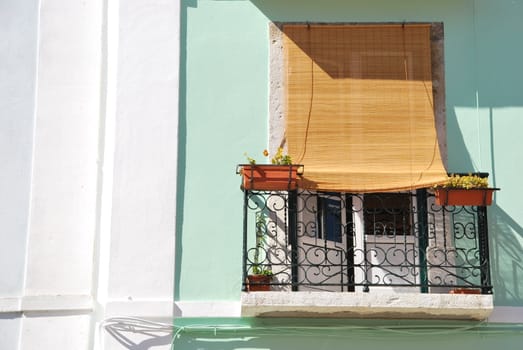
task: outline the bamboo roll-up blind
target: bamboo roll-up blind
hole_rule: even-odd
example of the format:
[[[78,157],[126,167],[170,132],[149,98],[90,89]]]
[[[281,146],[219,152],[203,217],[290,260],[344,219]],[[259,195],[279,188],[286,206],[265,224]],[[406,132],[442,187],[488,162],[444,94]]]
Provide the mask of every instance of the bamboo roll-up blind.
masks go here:
[[[286,134],[289,153],[295,161],[305,165],[305,172],[301,186],[310,189],[356,192],[373,192],[412,189],[425,187],[442,182],[446,177],[446,171],[441,160],[435,127],[432,88],[430,42],[430,25],[285,25],[283,39],[287,73],[286,78]]]

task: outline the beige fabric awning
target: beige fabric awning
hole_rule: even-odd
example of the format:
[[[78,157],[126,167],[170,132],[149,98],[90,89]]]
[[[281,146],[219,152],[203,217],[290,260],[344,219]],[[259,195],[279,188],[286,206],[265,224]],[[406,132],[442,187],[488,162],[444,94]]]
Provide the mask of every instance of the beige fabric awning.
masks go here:
[[[283,26],[286,67],[286,134],[288,150],[294,161],[306,165],[301,187],[312,189],[355,192],[373,192],[403,190],[427,187],[444,181],[447,175],[440,156],[434,120],[430,46],[430,25],[401,25],[287,25]]]

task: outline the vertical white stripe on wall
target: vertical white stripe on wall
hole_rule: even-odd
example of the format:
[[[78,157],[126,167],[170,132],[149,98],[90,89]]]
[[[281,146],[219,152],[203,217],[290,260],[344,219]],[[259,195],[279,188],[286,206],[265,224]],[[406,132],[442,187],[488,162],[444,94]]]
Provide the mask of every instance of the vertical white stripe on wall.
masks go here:
[[[1,225],[0,236],[0,349],[19,349],[22,329],[22,319],[17,311],[20,309],[24,283],[30,200],[31,165],[32,161],[34,116],[35,106],[37,41],[38,31],[38,0],[1,0],[0,5],[0,163],[2,167],[0,174],[0,221]]]
[[[104,27],[103,74],[102,99],[104,104],[101,110],[100,142],[99,156],[101,164],[99,169],[101,178],[99,186],[99,208],[96,257],[95,261],[94,292],[99,306],[104,307],[107,302],[107,295],[109,279],[110,246],[111,228],[111,220],[113,192],[114,161],[115,143],[115,125],[116,107],[118,47],[119,1],[106,1],[104,12]]]
[[[173,318],[176,193],[178,114],[179,28],[179,2],[133,0],[129,1],[106,1],[105,45],[105,100],[102,151],[103,158],[99,221],[96,299],[99,308],[95,316],[97,325],[114,316],[123,316],[160,319],[170,324]],[[104,349],[121,349],[121,344],[108,333],[101,330],[93,342],[94,348],[104,343]],[[161,344],[151,339],[153,345],[163,348]],[[94,332],[100,331],[95,326]]]
[[[117,40],[117,52],[115,47],[108,47],[108,88],[107,113],[115,113],[107,119],[112,121],[106,127],[106,134],[111,133],[114,138],[114,150],[105,149],[112,154],[111,204],[103,210],[102,215],[110,215],[110,222],[103,221],[102,239],[110,239],[104,243],[110,250],[105,263],[107,276],[106,291],[102,292],[102,283],[99,289],[100,296],[106,293],[106,317],[118,315],[162,317],[173,317],[174,275],[178,115],[178,100],[180,4],[176,1],[131,0],[109,9],[109,21],[117,18],[118,23],[108,23],[108,45],[113,39]]]
[[[41,0],[38,24],[38,41],[34,143],[32,166],[30,215],[28,233],[27,260],[24,291],[21,306],[23,312],[20,349],[86,349],[89,343],[89,328],[91,304],[93,257],[93,246],[96,228],[98,174],[97,169],[98,156],[100,107],[100,91],[102,0],[89,1],[73,0]]]

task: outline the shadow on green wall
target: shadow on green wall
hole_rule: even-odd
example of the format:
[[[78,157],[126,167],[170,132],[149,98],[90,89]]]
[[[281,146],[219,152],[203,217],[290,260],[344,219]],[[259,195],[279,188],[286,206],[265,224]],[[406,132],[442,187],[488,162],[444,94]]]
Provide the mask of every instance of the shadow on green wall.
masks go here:
[[[495,304],[506,306],[519,306],[523,304],[523,247],[521,243],[523,240],[523,227],[515,221],[501,208],[497,206],[493,206],[489,208],[489,228],[491,259],[491,264],[492,280],[494,287]]]
[[[187,55],[186,49],[187,47],[187,7],[197,7],[197,0],[183,0],[181,4],[180,13],[180,27],[180,62],[179,85],[179,114],[178,137],[178,158],[176,212],[176,224],[175,241],[176,249],[175,260],[174,283],[175,287],[174,294],[174,299],[178,301],[180,292],[180,281],[183,250],[182,241],[182,233],[184,214],[186,175],[185,171],[187,163],[187,154],[186,150],[187,138]]]

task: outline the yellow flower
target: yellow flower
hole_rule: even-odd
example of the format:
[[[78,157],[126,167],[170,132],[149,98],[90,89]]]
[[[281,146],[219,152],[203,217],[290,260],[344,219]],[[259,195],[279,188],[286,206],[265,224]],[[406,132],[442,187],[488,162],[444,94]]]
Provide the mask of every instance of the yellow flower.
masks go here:
[[[284,155],[283,152],[283,148],[281,147],[277,149],[277,153],[271,158],[270,159],[272,164],[281,165],[291,165],[292,163],[291,157],[288,155]],[[247,153],[245,151],[244,155],[247,159],[250,164],[256,164],[256,160],[250,157],[249,157]],[[265,148],[262,153],[266,157],[270,157],[269,151]]]

